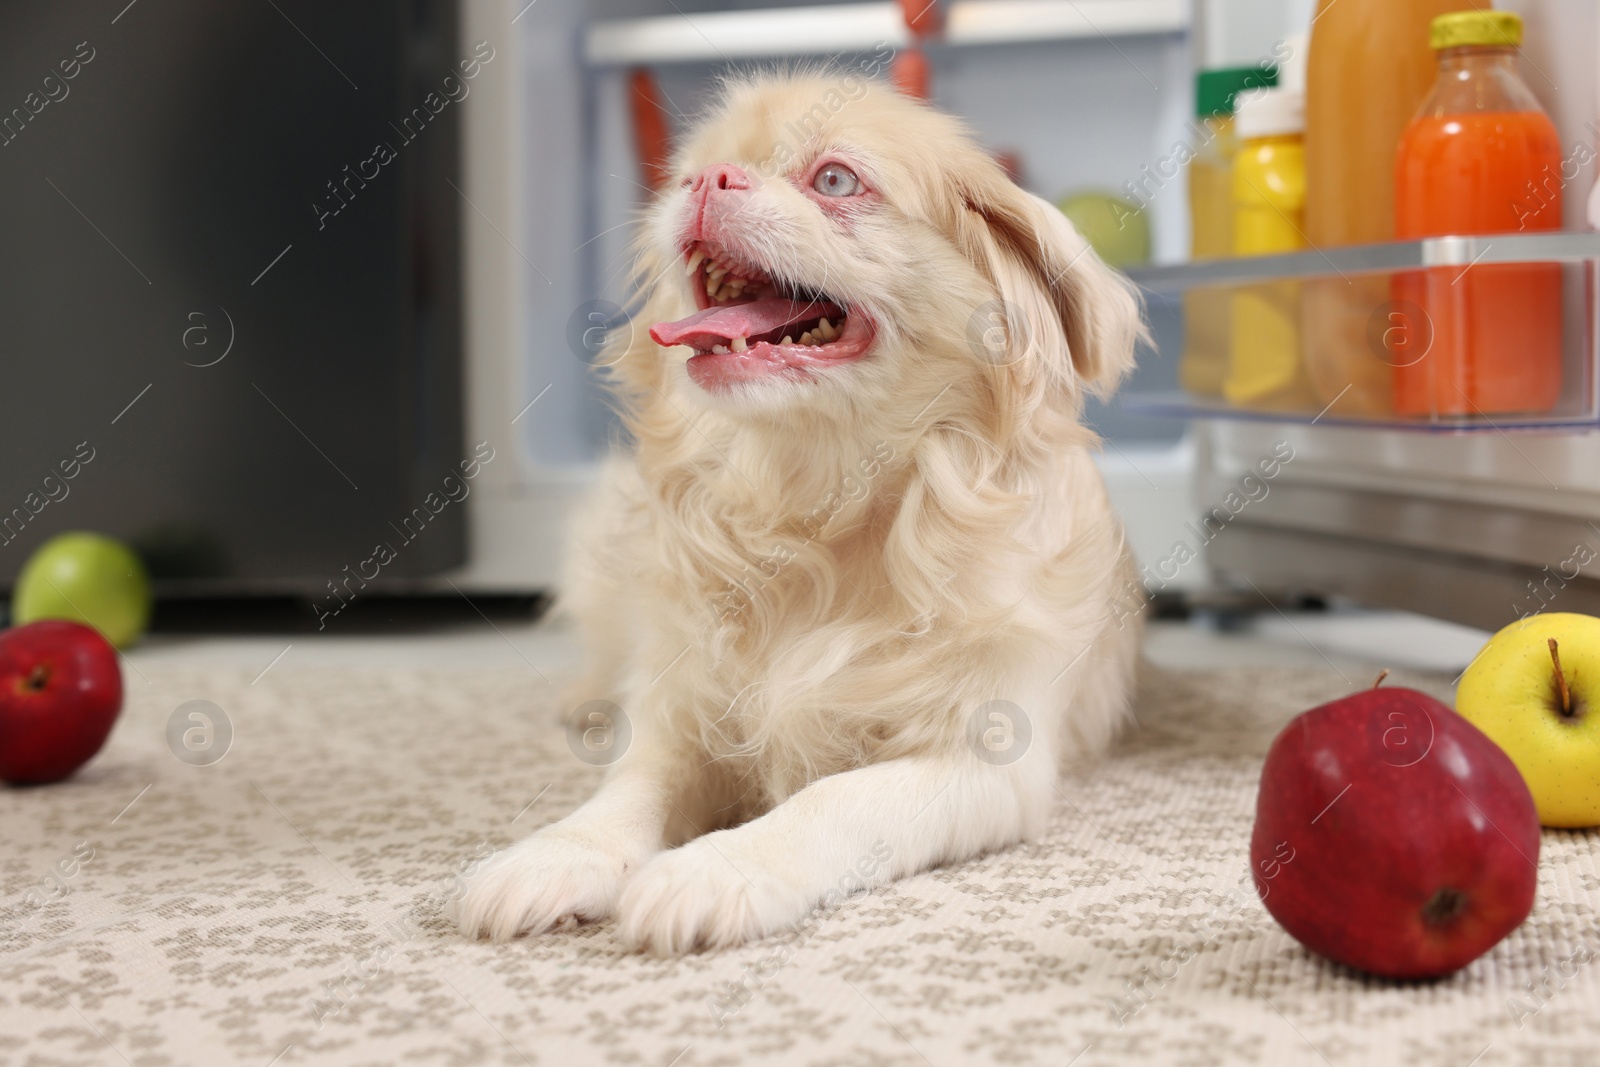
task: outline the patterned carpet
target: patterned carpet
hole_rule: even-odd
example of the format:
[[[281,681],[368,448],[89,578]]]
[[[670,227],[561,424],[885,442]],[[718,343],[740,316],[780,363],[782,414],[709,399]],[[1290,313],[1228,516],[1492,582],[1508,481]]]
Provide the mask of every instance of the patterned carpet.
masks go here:
[[[0,792],[0,1065],[622,1064],[655,1067],[760,1063],[833,1065],[1078,1064],[1593,1064],[1600,1055],[1597,851],[1593,834],[1547,832],[1534,916],[1483,960],[1440,983],[1396,985],[1366,979],[1310,956],[1272,922],[1243,879],[1258,765],[1274,732],[1294,713],[1348,689],[1333,671],[1290,669],[1148,674],[1140,701],[1140,725],[1098,769],[1067,780],[1047,839],[855,898],[793,934],[722,954],[661,961],[625,954],[607,924],[499,946],[465,943],[436,914],[458,871],[488,844],[502,844],[580,804],[598,778],[549,726],[548,688],[531,670],[368,672],[279,669],[252,686],[248,674],[149,667],[129,680],[129,707],[104,753],[64,785]],[[232,724],[231,748],[220,762],[197,766],[175,759],[167,734],[174,709],[191,700],[213,701]],[[193,728],[191,763],[206,763],[203,723],[182,713],[172,737]],[[1444,679],[1395,677],[1443,695]]]

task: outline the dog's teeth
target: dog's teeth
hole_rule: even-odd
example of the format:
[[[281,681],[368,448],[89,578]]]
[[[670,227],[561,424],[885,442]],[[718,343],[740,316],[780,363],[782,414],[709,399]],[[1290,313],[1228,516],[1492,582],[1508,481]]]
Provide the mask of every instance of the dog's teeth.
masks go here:
[[[708,297],[716,299],[719,283],[716,277],[713,275],[707,278],[705,285],[705,290]]]
[[[706,258],[706,253],[701,250],[696,250],[692,254],[688,262],[686,272],[690,275],[694,275]]]
[[[740,277],[728,279],[727,284],[729,288],[736,290],[743,290],[748,283],[747,279]]]
[[[804,345],[813,345],[813,335],[811,331],[805,331],[800,338],[800,343]]]
[[[747,339],[743,337],[738,337],[732,340],[731,348],[731,352],[738,353],[746,351],[748,347]]]
[[[832,340],[836,335],[836,331],[830,322],[827,318],[822,318],[819,323],[818,330],[819,335],[825,340]]]
[[[792,336],[786,334],[781,338],[780,344],[787,345],[792,344],[793,342]]]
[[[711,269],[710,274],[711,278],[719,282],[729,273],[728,268],[724,266],[716,266]]]
[[[727,346],[719,345],[713,345],[711,350],[713,354],[729,354],[730,350]]]

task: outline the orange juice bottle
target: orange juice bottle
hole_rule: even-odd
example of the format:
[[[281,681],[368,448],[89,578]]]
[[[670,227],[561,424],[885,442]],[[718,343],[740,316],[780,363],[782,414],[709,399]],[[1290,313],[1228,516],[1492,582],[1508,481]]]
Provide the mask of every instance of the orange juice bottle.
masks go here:
[[[1395,164],[1396,236],[1405,239],[1454,234],[1492,234],[1558,230],[1563,220],[1559,194],[1562,151],[1556,129],[1516,70],[1523,22],[1514,13],[1474,10],[1435,18],[1429,36],[1440,66],[1436,84],[1401,139]],[[1562,275],[1558,264],[1508,264],[1437,268],[1394,275],[1392,287],[1396,308],[1415,317],[1416,349],[1393,370],[1395,410],[1402,414],[1460,416],[1547,412],[1557,403],[1562,382]]]
[[[1308,55],[1305,146],[1307,174],[1305,233],[1314,249],[1394,240],[1392,165],[1399,138],[1433,84],[1437,67],[1427,39],[1432,18],[1466,6],[1462,0],[1317,0]],[[1323,404],[1336,402],[1333,410],[1347,414],[1381,414],[1391,410],[1391,370],[1370,345],[1370,321],[1390,299],[1386,276],[1355,276],[1307,281],[1302,293],[1303,335],[1308,373]]]

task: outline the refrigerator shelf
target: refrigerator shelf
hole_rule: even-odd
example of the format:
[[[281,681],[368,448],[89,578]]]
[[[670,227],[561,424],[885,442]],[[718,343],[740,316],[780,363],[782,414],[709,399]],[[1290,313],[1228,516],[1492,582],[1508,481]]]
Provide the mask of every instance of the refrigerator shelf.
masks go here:
[[[1319,280],[1331,275],[1379,274],[1411,269],[1541,262],[1574,263],[1600,260],[1600,233],[1547,232],[1491,235],[1453,236],[1305,251],[1286,254],[1197,261],[1185,264],[1133,268],[1126,273],[1132,281],[1151,294],[1176,295],[1195,289],[1284,280]]]
[[[1298,409],[1256,408],[1234,405],[1219,399],[1193,396],[1179,391],[1129,393],[1120,401],[1127,414],[1145,417],[1213,420],[1391,430],[1424,433],[1494,433],[1508,431],[1563,431],[1600,429],[1600,418],[1592,412],[1529,414],[1395,416],[1391,415],[1351,415],[1334,410],[1337,398],[1320,410],[1306,408]]]
[[[884,44],[897,50],[912,43],[901,7],[892,1],[708,12],[681,12],[666,16],[592,21],[584,30],[584,60],[596,67],[695,62],[724,63],[750,59],[874,51]],[[1184,33],[1190,28],[1189,0],[957,0],[949,6],[944,31],[932,40],[939,45],[978,45]]]
[[[1594,429],[1600,426],[1596,316],[1600,301],[1600,234],[1547,232],[1445,237],[1132,269],[1127,274],[1153,301],[1182,301],[1188,338],[1161,356],[1178,360],[1185,391],[1125,395],[1121,404],[1130,415],[1296,423],[1443,433]],[[1236,316],[1244,306],[1250,316],[1258,343],[1241,348]]]

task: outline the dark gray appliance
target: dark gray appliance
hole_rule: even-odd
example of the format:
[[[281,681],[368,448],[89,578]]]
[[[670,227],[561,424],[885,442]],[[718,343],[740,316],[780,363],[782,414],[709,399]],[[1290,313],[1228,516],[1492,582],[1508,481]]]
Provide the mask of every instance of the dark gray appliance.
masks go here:
[[[385,541],[397,551],[381,572],[396,586],[461,563],[465,549],[462,508],[424,505],[464,458],[460,339],[458,113],[445,79],[460,79],[456,3],[439,0],[330,4],[307,0],[100,0],[79,4],[8,4],[0,14],[0,428],[0,586],[8,585],[32,548],[67,529],[100,530],[140,547],[165,593],[202,594],[274,590],[320,595]]]

